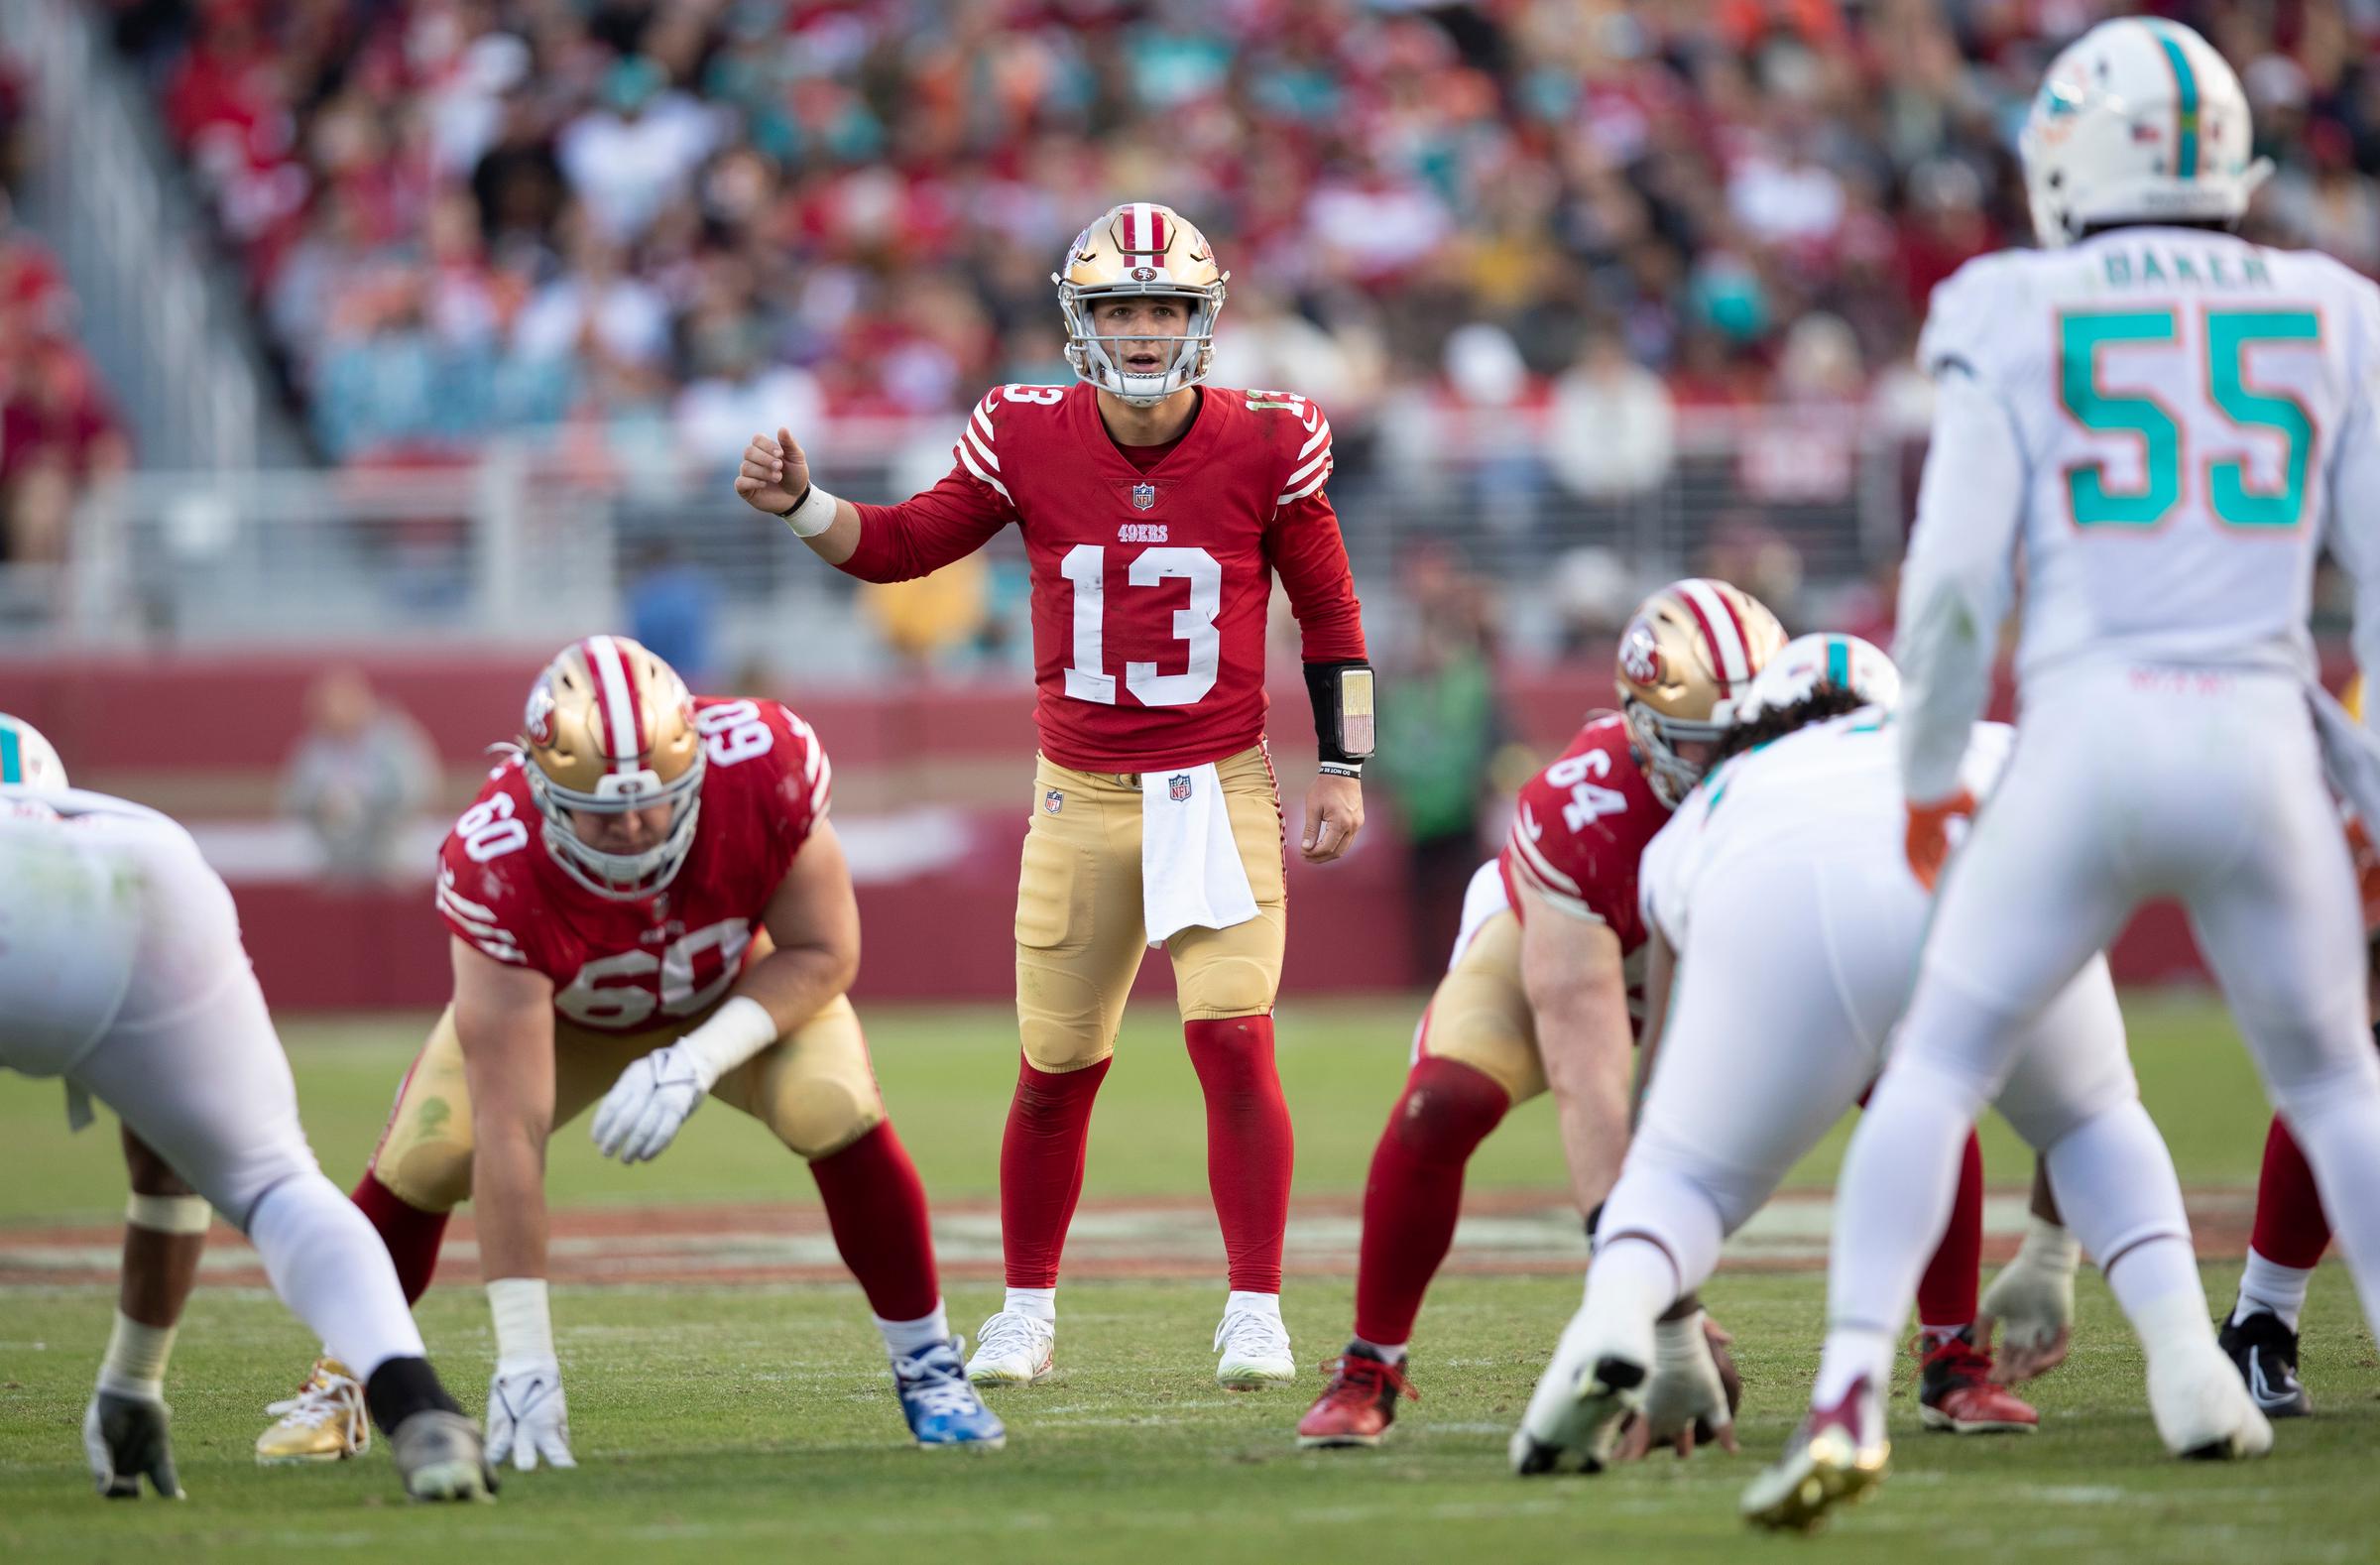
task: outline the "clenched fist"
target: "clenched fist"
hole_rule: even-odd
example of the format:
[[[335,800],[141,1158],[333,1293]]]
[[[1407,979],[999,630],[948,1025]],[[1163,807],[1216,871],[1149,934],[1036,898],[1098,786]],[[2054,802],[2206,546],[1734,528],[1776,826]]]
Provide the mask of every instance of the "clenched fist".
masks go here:
[[[781,426],[774,437],[765,433],[756,435],[746,449],[735,485],[736,493],[755,509],[776,517],[788,512],[810,486],[809,466],[803,452],[788,430]]]

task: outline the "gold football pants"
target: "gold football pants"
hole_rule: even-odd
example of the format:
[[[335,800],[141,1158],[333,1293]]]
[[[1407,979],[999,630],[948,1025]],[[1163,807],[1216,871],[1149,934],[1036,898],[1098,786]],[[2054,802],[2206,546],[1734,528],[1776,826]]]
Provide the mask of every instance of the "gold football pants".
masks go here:
[[[1521,979],[1519,918],[1507,908],[1486,920],[1437,986],[1423,1020],[1416,1046],[1419,1056],[1456,1059],[1483,1072],[1504,1089],[1514,1107],[1547,1090],[1531,1009]]]
[[[1077,772],[1039,758],[1029,828],[1022,851],[1015,921],[1017,1008],[1023,1055],[1037,1069],[1058,1074],[1090,1066],[1112,1055],[1122,1014],[1146,948],[1141,870],[1142,794],[1137,776]],[[1232,830],[1258,909],[1256,917],[1227,929],[1187,928],[1167,939],[1183,1021],[1269,1014],[1278,990],[1285,931],[1283,836],[1277,789],[1266,751],[1260,744],[1217,763]]]
[[[855,1010],[839,996],[808,1021],[724,1077],[710,1095],[767,1124],[782,1144],[807,1160],[823,1158],[855,1143],[886,1118]],[[471,1194],[473,1138],[472,1114],[462,1048],[450,1005],[435,1023],[424,1048],[406,1077],[371,1167],[375,1177],[406,1203],[426,1212],[449,1212]],[[555,1019],[553,1128],[558,1130],[603,1096],[635,1059],[683,1035],[704,1019],[699,1017],[681,1023],[632,1034],[599,1033]]]

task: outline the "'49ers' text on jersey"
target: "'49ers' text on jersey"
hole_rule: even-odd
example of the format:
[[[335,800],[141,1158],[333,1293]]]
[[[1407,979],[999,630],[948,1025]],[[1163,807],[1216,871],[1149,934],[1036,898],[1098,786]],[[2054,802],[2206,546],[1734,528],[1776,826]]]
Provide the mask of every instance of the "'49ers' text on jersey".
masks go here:
[[[830,802],[831,767],[811,728],[776,701],[696,697],[694,723],[705,744],[706,762],[693,843],[677,874],[659,894],[634,902],[607,901],[580,886],[552,861],[520,756],[499,766],[442,845],[436,906],[451,931],[486,956],[543,974],[553,983],[556,1017],[597,1031],[627,1032],[657,1028],[698,1015],[724,997],[745,966],[768,903]]]
[[[1178,444],[1144,472],[1108,435],[1093,387],[997,387],[968,416],[950,475],[899,506],[860,506],[862,538],[842,570],[873,582],[916,578],[975,550],[1011,522],[1019,525],[1029,554],[1040,748],[1054,762],[1081,770],[1125,773],[1206,763],[1250,748],[1262,737],[1266,710],[1263,670],[1271,576],[1277,571],[1300,623],[1307,662],[1338,662],[1365,657],[1360,611],[1336,516],[1322,489],[1332,470],[1330,428],[1319,408],[1291,393],[1202,388],[1199,409]]]
[[[1625,719],[1614,713],[1589,720],[1562,756],[1531,779],[1519,791],[1512,828],[1499,860],[1514,914],[1524,916],[1523,887],[1567,909],[1605,922],[1618,939],[1623,957],[1634,957],[1646,939],[1638,893],[1639,866],[1645,849],[1671,814],[1652,792],[1632,753]]]

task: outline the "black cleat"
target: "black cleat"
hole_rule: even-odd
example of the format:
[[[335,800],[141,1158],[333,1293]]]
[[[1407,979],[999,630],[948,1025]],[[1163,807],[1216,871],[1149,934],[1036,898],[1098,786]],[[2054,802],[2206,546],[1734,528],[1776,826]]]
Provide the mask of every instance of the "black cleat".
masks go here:
[[[2225,1320],[2218,1331],[2218,1343],[2238,1371],[2255,1404],[2269,1419],[2309,1416],[2313,1411],[2311,1399],[2298,1379],[2299,1335],[2268,1311],[2258,1310],[2242,1321]]]

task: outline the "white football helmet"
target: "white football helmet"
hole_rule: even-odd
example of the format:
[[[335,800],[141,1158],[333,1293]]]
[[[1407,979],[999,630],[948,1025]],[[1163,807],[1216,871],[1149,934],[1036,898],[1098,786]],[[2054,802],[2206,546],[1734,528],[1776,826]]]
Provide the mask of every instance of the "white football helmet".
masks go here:
[[[1214,333],[1230,274],[1221,270],[1204,235],[1168,206],[1130,201],[1110,209],[1075,238],[1058,272],[1052,274],[1069,337],[1066,356],[1077,377],[1137,407],[1152,406],[1173,393],[1204,381],[1212,365]],[[1118,296],[1168,296],[1183,299],[1191,314],[1186,334],[1175,342],[1169,362],[1161,373],[1128,374],[1110,352],[1092,317],[1097,299]]]
[[[2052,63],[2031,107],[2019,145],[2033,222],[2041,245],[2053,249],[2072,243],[2092,227],[2121,223],[2234,221],[2243,215],[2253,190],[2272,173],[2269,160],[2253,159],[2249,105],[2234,70],[2202,36],[2180,23],[2150,18],[2123,18],[2102,23],[2063,51]]]
[[[1736,723],[1748,723],[1767,712],[1789,707],[1807,698],[1823,686],[1832,686],[1852,694],[1866,704],[1891,709],[1898,704],[1902,684],[1896,667],[1885,653],[1860,637],[1820,632],[1795,638],[1775,653],[1762,667],[1733,711]]]
[[[69,786],[63,766],[54,746],[29,722],[0,712],[0,786],[13,786],[41,792],[62,792]]]

